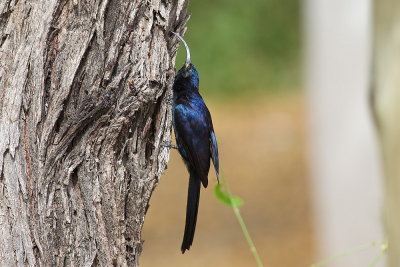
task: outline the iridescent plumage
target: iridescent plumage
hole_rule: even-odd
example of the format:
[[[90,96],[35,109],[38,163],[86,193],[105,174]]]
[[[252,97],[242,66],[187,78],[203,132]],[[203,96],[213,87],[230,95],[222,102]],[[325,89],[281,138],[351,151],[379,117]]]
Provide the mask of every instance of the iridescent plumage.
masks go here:
[[[187,51],[187,59],[184,65],[178,72],[175,78],[173,89],[173,123],[178,149],[186,165],[190,175],[189,180],[187,207],[185,228],[183,240],[181,248],[183,254],[192,244],[194,236],[196,224],[200,194],[200,184],[202,183],[205,188],[208,184],[208,175],[210,167],[210,159],[212,159],[218,179],[219,168],[218,147],[210,113],[199,93],[199,76],[197,71],[191,62],[189,49],[186,43],[179,35],[175,33],[184,43]]]

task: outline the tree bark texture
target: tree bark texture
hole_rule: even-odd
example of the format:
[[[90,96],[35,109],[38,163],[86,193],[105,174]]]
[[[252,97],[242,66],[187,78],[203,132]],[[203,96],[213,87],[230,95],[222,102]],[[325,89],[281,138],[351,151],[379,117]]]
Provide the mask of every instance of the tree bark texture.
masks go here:
[[[385,173],[385,193],[384,218],[385,228],[388,239],[388,265],[395,267],[400,266],[400,125],[399,121],[400,117],[400,30],[400,2],[396,0],[375,0],[374,5],[374,55],[373,70],[372,93],[372,105],[378,131],[382,153],[383,161],[383,169]]]
[[[150,1],[130,0],[0,0],[0,266],[136,266],[142,248],[141,231],[150,196],[168,161],[169,149],[159,146],[162,141],[170,141],[171,111],[169,102],[174,75],[174,61],[179,41],[171,36],[171,30],[182,32],[187,19],[187,0],[154,0]]]

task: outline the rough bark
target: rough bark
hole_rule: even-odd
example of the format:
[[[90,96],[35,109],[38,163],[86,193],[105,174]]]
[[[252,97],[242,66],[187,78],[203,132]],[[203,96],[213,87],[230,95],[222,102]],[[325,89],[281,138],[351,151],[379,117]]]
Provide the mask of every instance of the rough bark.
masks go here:
[[[126,0],[1,0],[0,8],[0,266],[136,266],[142,248],[141,231],[150,196],[168,160],[168,149],[160,146],[161,142],[170,140],[171,111],[169,101],[174,74],[174,61],[179,40],[171,37],[170,30],[182,31],[188,17],[186,12],[187,0],[154,0],[150,1]]]
[[[400,40],[399,36],[400,30],[400,2],[395,0],[375,0],[374,7],[374,52],[373,73],[372,96],[372,105],[379,135],[383,159],[383,169],[385,173],[385,197],[384,216],[385,228],[388,239],[388,265],[394,267],[400,266],[400,160],[400,124],[399,122],[400,114]]]

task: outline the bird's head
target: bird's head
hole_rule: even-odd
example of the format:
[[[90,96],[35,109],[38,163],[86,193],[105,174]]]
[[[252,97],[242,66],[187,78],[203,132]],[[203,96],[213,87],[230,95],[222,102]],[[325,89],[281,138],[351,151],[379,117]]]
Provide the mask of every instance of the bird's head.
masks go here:
[[[190,51],[188,45],[180,35],[174,32],[173,32],[183,43],[186,49],[187,56],[184,64],[181,68],[176,75],[174,85],[174,89],[176,90],[189,89],[197,89],[198,91],[199,85],[199,75],[196,69],[192,63],[191,62]]]

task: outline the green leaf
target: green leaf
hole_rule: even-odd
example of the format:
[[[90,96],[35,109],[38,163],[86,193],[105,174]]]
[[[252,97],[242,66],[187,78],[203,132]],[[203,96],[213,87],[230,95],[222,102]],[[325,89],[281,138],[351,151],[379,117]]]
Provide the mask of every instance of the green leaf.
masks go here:
[[[234,207],[238,207],[243,205],[243,200],[237,197],[231,195],[227,192],[223,191],[222,186],[222,184],[217,184],[214,188],[214,193],[217,199],[224,204],[230,206]]]

